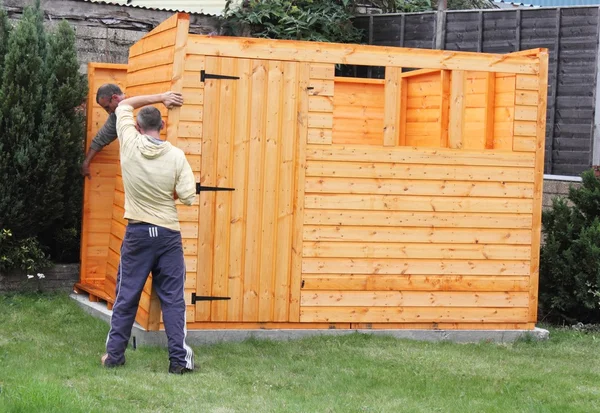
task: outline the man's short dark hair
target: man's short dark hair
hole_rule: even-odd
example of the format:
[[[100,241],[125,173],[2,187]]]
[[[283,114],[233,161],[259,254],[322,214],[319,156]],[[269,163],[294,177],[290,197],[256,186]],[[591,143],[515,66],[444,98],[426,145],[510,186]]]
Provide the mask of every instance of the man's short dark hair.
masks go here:
[[[151,131],[160,131],[162,126],[162,119],[160,111],[156,108],[152,106],[149,106],[141,108],[137,115],[137,121],[139,126],[142,130]]]
[[[117,95],[122,95],[123,93],[119,86],[115,84],[105,84],[101,86],[98,89],[96,97],[96,102],[99,103],[100,99],[103,98],[109,98],[116,94]]]

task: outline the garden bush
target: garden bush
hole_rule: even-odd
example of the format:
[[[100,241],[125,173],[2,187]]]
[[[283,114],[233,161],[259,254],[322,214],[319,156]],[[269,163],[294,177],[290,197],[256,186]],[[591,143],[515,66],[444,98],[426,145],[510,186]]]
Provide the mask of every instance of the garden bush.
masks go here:
[[[544,241],[541,248],[540,265],[540,280],[539,303],[540,317],[547,321],[558,323],[600,323],[600,181],[591,170],[582,173],[582,184],[580,188],[570,187],[568,199],[558,197],[553,200],[552,208],[544,212],[542,217]]]

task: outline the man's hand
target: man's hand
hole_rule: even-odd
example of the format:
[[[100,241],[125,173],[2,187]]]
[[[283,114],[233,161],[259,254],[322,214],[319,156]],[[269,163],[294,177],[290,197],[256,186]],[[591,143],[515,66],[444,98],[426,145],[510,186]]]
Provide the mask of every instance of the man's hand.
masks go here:
[[[174,107],[178,107],[183,105],[183,98],[182,94],[175,92],[170,91],[162,94],[162,103],[169,109],[173,108]]]
[[[90,165],[88,162],[84,161],[81,166],[81,172],[82,176],[86,177],[89,179],[91,179]]]

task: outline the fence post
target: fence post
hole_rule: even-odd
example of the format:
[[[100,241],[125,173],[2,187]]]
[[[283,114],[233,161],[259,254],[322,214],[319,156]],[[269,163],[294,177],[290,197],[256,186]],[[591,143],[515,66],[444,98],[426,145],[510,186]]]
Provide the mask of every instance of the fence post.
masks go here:
[[[435,49],[441,50],[445,48],[445,43],[446,21],[446,10],[438,10],[436,13],[436,22],[435,45]]]
[[[596,45],[596,61],[595,82],[596,84],[594,90],[594,122],[592,126],[592,154],[591,165],[594,167],[600,165],[600,6],[598,12],[597,38]]]

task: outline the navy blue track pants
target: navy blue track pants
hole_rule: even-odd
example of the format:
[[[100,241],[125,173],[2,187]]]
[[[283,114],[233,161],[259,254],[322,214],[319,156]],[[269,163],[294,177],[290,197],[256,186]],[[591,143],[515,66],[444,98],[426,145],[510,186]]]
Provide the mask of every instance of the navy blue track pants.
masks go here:
[[[185,344],[186,329],[184,292],[185,268],[183,249],[180,232],[148,224],[128,224],[121,249],[121,258],[117,278],[116,296],[111,319],[111,326],[107,340],[108,363],[121,364],[126,360],[124,354],[128,344],[143,288],[150,272],[152,272],[152,282],[160,301],[166,333],[168,340],[169,358],[171,363],[193,369],[193,350]]]

